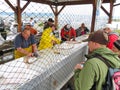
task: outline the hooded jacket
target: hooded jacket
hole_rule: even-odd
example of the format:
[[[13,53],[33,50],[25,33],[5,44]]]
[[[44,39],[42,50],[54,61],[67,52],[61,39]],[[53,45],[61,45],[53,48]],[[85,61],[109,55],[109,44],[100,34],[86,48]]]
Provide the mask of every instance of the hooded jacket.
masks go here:
[[[45,29],[42,34],[38,48],[38,50],[47,49],[48,48],[52,48],[53,46],[52,40],[56,41],[56,44],[60,44],[60,40],[53,35],[52,28],[50,27],[46,29]]]
[[[75,81],[75,90],[90,90],[93,86],[95,83],[96,81],[96,90],[102,90],[102,85],[104,85],[106,76],[107,74],[108,68],[104,62],[100,60],[99,61],[97,57],[94,57],[94,56],[96,53],[102,56],[107,59],[108,59],[108,63],[110,63],[110,65],[114,68],[120,68],[120,60],[117,55],[118,54],[113,53],[110,49],[106,48],[100,48],[95,50],[90,54],[86,56],[89,58],[84,65],[83,69],[81,70],[76,70],[75,73],[75,77],[74,75]]]
[[[108,48],[111,49],[113,48],[113,44],[117,39],[118,41],[119,35],[119,34],[115,32],[112,32],[108,34],[109,41],[107,45]]]

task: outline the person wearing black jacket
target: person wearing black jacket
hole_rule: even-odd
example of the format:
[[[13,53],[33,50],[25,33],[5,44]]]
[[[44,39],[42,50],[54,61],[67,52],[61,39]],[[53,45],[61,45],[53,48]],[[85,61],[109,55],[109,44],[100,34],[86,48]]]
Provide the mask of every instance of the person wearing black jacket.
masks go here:
[[[88,33],[89,31],[89,30],[85,25],[83,22],[80,27],[76,29],[76,35],[77,37]]]

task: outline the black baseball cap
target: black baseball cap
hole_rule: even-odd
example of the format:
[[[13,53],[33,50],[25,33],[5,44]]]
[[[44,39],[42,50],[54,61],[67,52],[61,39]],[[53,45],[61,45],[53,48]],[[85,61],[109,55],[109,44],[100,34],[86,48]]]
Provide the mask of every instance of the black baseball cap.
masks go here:
[[[55,21],[51,18],[49,18],[48,20],[49,22],[53,22]]]

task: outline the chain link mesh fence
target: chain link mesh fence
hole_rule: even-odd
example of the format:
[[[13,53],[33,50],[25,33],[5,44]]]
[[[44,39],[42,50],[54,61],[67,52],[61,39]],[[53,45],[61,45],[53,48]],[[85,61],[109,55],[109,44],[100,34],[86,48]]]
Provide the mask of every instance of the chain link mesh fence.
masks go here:
[[[75,44],[71,43],[67,44],[68,43],[62,43],[61,45],[57,45],[53,48],[42,50],[39,51],[39,57],[33,57],[29,58],[25,57],[19,58],[10,62],[3,64],[0,65],[0,90],[60,90],[69,79],[73,76],[74,66],[78,63],[85,60],[84,54],[85,55],[87,51],[87,43],[79,43]],[[86,36],[82,37],[77,38],[78,41],[86,38]]]
[[[78,63],[84,60],[85,60],[84,54],[87,52],[87,43],[81,43],[81,40],[87,38],[86,36],[81,36],[83,37],[79,37],[76,39],[78,42],[67,43],[63,43],[59,45],[55,45],[54,47],[49,49],[41,50],[38,52],[40,56],[36,58],[37,57],[27,58],[30,61],[26,63],[26,57],[23,57],[4,64],[0,64],[0,90],[60,90],[69,79],[73,76],[74,66]],[[52,18],[53,19],[55,18],[53,13],[49,5],[34,3],[31,2],[27,7],[22,13],[22,23],[25,24],[29,22],[31,17],[33,18],[35,23],[33,27],[34,28],[39,32],[43,32],[43,30],[44,22],[48,20],[48,18]],[[92,9],[90,15],[85,15],[80,13],[79,10],[82,7],[78,5],[76,6],[66,6],[59,15],[58,18],[58,32],[60,33],[61,28],[66,24],[69,24],[76,29],[77,28],[83,23],[90,29],[92,17]],[[3,42],[4,45],[6,47],[0,46],[1,51],[2,50],[6,48],[10,48],[12,47],[12,50],[14,49],[14,46],[12,42],[12,46],[11,43],[11,42],[6,44],[5,42],[9,41],[13,41],[15,37],[18,34],[13,34],[9,33],[11,32],[10,28],[16,21],[16,16],[12,9],[10,7],[4,0],[0,0],[0,16],[3,21],[4,21],[5,25],[5,30],[7,33],[7,39],[5,40],[0,38],[1,43]],[[16,0],[9,0],[12,5],[16,7],[17,3]],[[3,58],[5,57],[9,60],[11,53],[13,57],[13,52],[11,51],[8,56],[7,58],[6,56],[8,55],[4,55],[0,56]],[[26,3],[26,1],[21,1],[21,7],[23,7]],[[106,21],[108,20],[105,18],[103,19],[99,18],[99,20]],[[47,41],[48,37],[47,35],[45,41]],[[58,8],[60,11],[61,6]],[[104,24],[102,23],[98,25]],[[10,47],[7,46],[10,45]]]

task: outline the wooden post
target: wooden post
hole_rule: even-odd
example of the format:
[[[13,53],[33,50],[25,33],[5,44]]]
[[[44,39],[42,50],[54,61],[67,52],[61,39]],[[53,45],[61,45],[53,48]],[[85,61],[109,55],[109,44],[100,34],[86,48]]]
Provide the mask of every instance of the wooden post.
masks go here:
[[[113,9],[113,4],[114,4],[113,0],[110,0],[110,12],[108,24],[109,23],[113,22],[112,21]]]
[[[21,10],[20,4],[20,0],[17,0],[17,6],[15,7],[11,4],[9,0],[5,0],[5,1],[11,8],[15,13],[16,17],[14,18],[17,19],[18,27],[18,33],[19,31],[20,33],[22,24],[21,19],[21,14],[24,10],[29,4],[31,1],[30,0],[26,3],[22,9]]]
[[[52,10],[55,16],[55,26],[59,27],[58,26],[58,16],[63,9],[64,9],[65,5],[63,5],[63,6],[58,12],[58,7],[59,6],[55,5],[55,11],[52,6],[51,4],[50,7]]]
[[[93,5],[93,10],[92,17],[91,28],[91,32],[94,32],[95,25],[96,13],[96,4],[95,0],[94,0]]]
[[[21,9],[20,4],[20,0],[17,0],[17,9],[16,7],[17,11],[17,18],[18,28],[18,32],[21,32],[21,25],[22,27],[21,18]]]
[[[58,9],[56,5],[55,8],[55,26],[58,27]]]

